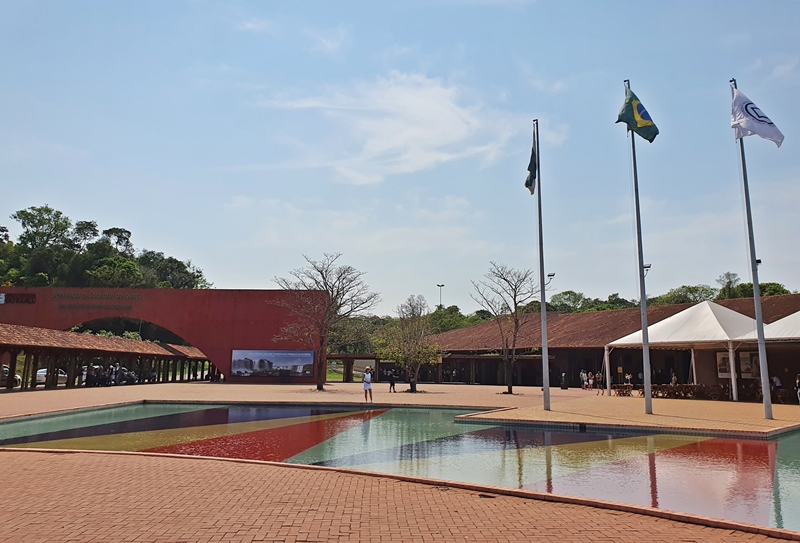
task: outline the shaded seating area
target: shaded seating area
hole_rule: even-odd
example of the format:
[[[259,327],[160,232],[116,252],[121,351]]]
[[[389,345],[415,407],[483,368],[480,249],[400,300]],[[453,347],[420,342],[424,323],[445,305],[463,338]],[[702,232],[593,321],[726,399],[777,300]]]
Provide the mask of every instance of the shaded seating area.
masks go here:
[[[0,323],[0,358],[4,366],[8,366],[11,375],[18,374],[22,377],[20,389],[25,390],[38,387],[54,388],[61,384],[69,388],[85,385],[90,369],[100,368],[104,375],[114,372],[120,373],[118,368],[125,368],[126,382],[148,383],[202,380],[213,380],[219,373],[200,350],[193,347],[109,337]],[[4,390],[14,390],[14,379],[7,379]],[[120,384],[120,379],[112,379],[112,383],[105,379],[102,384]]]

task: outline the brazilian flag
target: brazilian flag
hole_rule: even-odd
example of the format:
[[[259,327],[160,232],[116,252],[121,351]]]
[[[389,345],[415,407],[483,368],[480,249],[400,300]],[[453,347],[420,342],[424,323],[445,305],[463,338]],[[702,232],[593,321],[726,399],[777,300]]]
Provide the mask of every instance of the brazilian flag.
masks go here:
[[[636,95],[627,87],[625,101],[619,113],[617,122],[623,122],[627,124],[628,128],[642,137],[651,143],[660,132],[652,120],[649,114]]]

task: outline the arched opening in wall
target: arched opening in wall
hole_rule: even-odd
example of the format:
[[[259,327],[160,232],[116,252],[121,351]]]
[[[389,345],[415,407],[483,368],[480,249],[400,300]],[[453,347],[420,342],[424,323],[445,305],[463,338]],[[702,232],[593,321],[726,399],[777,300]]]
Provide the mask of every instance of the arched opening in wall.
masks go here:
[[[120,384],[119,373],[120,367],[123,375],[131,374],[128,383],[159,382],[176,382],[206,380],[217,381],[222,377],[218,369],[206,358],[204,354],[180,336],[168,329],[146,320],[123,317],[105,317],[84,322],[72,327],[71,332],[109,336],[137,341],[155,342],[175,356],[159,357],[143,360],[139,357],[128,357],[129,364],[135,367],[134,371],[125,367],[119,358],[114,360],[115,364],[94,365],[94,371],[100,376],[94,383],[108,383],[108,378],[103,379],[103,373],[113,375],[114,384]],[[83,365],[83,380],[88,380],[87,384],[92,381],[89,368],[95,363]]]
[[[137,339],[177,345],[191,345],[181,337],[169,330],[158,325],[144,320],[121,317],[110,317],[85,322],[72,327],[70,331],[81,333],[89,333],[114,336],[130,339]]]

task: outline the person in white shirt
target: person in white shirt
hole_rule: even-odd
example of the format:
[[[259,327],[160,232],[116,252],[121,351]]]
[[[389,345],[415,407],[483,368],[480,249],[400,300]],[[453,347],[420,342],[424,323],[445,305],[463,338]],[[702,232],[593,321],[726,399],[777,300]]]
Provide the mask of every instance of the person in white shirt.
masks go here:
[[[366,366],[363,378],[365,402],[372,403],[372,370],[370,366]]]

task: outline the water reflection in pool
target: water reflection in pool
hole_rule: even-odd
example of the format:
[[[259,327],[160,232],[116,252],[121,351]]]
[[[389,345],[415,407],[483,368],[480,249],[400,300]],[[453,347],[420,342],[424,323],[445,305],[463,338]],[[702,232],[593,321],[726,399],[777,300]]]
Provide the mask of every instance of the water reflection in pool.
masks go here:
[[[239,458],[354,468],[362,470],[449,480],[608,500],[800,531],[800,432],[770,442],[669,435],[631,436],[591,433],[556,432],[480,424],[455,424],[454,417],[469,410],[303,406],[144,404],[0,424],[0,446],[140,451]]]

